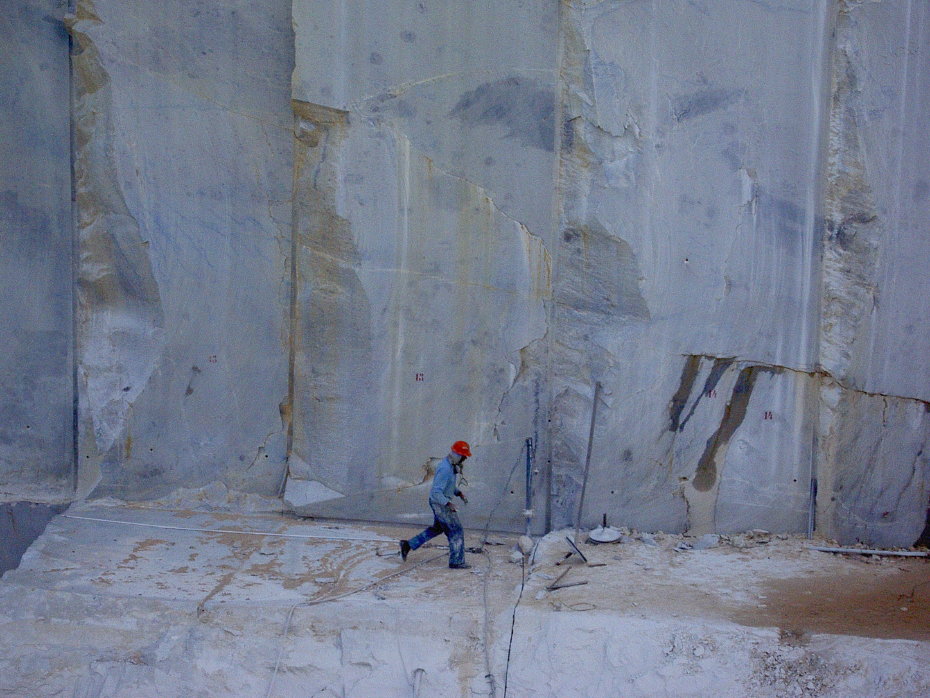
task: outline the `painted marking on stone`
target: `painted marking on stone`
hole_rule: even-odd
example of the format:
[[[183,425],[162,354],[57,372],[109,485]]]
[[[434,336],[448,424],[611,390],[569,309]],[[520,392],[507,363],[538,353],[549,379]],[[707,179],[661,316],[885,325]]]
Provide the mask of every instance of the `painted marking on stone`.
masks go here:
[[[415,381],[418,382],[423,382],[425,379],[425,374],[421,373],[416,373],[415,376]]]
[[[218,362],[218,358],[217,355],[210,355],[208,358],[209,363],[213,363],[214,364]]]
[[[773,412],[771,411],[765,411],[763,417],[764,420],[772,420],[774,419]]]

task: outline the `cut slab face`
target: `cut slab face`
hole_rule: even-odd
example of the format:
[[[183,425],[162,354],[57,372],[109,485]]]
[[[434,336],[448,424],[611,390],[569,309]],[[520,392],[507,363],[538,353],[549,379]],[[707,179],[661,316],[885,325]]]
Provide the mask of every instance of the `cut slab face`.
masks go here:
[[[652,530],[730,530],[757,519],[787,530],[804,530],[812,430],[804,421],[816,403],[816,391],[798,389],[806,380],[790,371],[811,371],[816,366],[819,151],[827,3],[610,2],[568,8],[563,19],[563,124],[560,154],[561,229],[554,273],[556,302],[553,388],[557,428],[552,431],[554,525],[566,525],[577,510],[594,379],[606,387],[591,456],[591,480],[582,520],[592,526],[605,510],[616,521]]]
[[[825,187],[821,363],[836,380],[824,386],[818,470],[822,484],[819,506],[823,529],[844,542],[867,541],[875,545],[911,545],[921,534],[930,497],[930,459],[926,456],[930,428],[930,374],[927,370],[928,336],[926,300],[930,293],[930,244],[926,231],[930,200],[925,162],[930,154],[930,138],[925,127],[930,89],[926,77],[930,72],[930,12],[922,2],[851,5],[838,15],[832,67],[832,92]]]
[[[843,510],[868,519],[886,484],[901,494],[910,512],[880,526],[883,540],[906,544],[925,512],[927,459],[920,454],[926,418],[904,406],[892,411],[893,431],[912,435],[897,447],[883,428],[859,429],[829,391],[872,390],[923,400],[922,376],[911,391],[892,367],[918,368],[930,342],[912,322],[929,276],[915,267],[927,256],[916,224],[930,199],[917,169],[927,141],[917,130],[926,88],[918,78],[929,23],[924,11],[878,4],[699,2],[495,3],[492,7],[425,2],[389,10],[381,3],[297,2],[294,6],[296,66],[295,284],[294,458],[295,498],[318,499],[305,512],[418,519],[431,465],[459,437],[479,446],[472,468],[481,508],[502,506],[501,524],[513,525],[525,487],[515,475],[523,438],[540,437],[535,502],[552,526],[573,524],[579,509],[587,457],[592,462],[581,521],[591,527],[606,512],[614,522],[649,530],[733,531],[756,527],[801,532],[812,523],[811,494],[820,476],[828,491],[844,482]],[[873,479],[863,480],[843,450],[855,442],[890,464],[901,456],[914,467],[872,467]],[[591,398],[598,380],[604,388],[590,454]],[[830,535],[855,535],[832,517],[821,511],[820,526]],[[879,131],[861,129],[874,112]],[[913,193],[913,206],[904,205],[898,190]],[[882,108],[891,94],[904,109]]]
[[[920,537],[926,521],[925,514],[930,478],[926,455],[930,441],[930,421],[926,405],[918,401],[862,393],[834,387],[825,389],[821,409],[822,419],[820,479],[822,491],[819,510],[823,528],[843,542],[862,541],[877,546],[911,545]]]
[[[153,496],[183,485],[191,488],[219,478],[238,490],[276,492],[283,476],[286,440],[278,406],[287,398],[287,254],[290,223],[291,148],[288,76],[293,62],[288,2],[263,3],[258,11],[250,3],[174,2],[128,7],[123,2],[79,2],[72,31],[76,46],[74,62],[79,265],[78,364],[81,394],[81,491],[135,498]]]
[[[382,518],[423,516],[426,494],[413,488],[429,476],[429,458],[445,456],[454,440],[468,439],[477,454],[467,467],[473,502],[483,513],[496,508],[497,525],[513,526],[522,512],[525,492],[522,444],[539,429],[541,364],[526,362],[546,333],[551,271],[550,245],[553,195],[555,79],[557,13],[552,5],[522,7],[425,2],[402,9],[377,2],[341,3],[297,2],[294,7],[297,51],[294,91],[297,118],[295,199],[296,283],[293,478],[314,481],[348,498],[312,508],[313,512]],[[514,492],[494,505],[511,480]]]
[[[5,6],[0,29],[0,168],[0,386],[0,499],[51,501],[68,497],[72,488],[73,425],[71,271],[72,250],[70,192],[68,38],[63,21],[65,8],[53,0],[34,0]]]
[[[922,3],[864,3],[839,14],[832,70],[833,104],[830,121],[826,199],[826,235],[824,243],[824,320],[823,366],[845,384],[873,393],[930,400],[930,373],[926,368],[926,351],[930,343],[930,325],[917,319],[926,317],[926,299],[930,293],[930,240],[926,233],[926,222],[930,216],[930,178],[925,167],[930,155],[930,137],[926,129],[926,115],[930,106],[930,86],[926,78],[930,68],[930,9]]]

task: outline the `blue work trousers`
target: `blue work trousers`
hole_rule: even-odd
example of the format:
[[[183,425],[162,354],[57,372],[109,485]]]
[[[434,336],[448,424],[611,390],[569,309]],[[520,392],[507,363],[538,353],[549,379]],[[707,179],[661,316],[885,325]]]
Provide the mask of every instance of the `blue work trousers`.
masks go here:
[[[430,506],[434,514],[434,520],[433,524],[409,540],[410,550],[415,550],[429,540],[443,533],[447,536],[449,543],[449,566],[461,565],[464,561],[464,536],[462,527],[456,512],[447,507],[430,501]]]

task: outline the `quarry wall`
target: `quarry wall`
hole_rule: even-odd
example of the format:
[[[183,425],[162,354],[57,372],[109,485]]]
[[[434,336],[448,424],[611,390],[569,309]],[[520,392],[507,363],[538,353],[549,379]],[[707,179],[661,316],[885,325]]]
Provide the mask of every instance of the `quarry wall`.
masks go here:
[[[582,520],[668,531],[807,530],[882,545],[912,544],[925,526],[930,483],[929,272],[930,138],[923,127],[930,84],[930,11],[921,2],[780,1],[404,2],[321,0],[161,3],[18,0],[3,25],[4,129],[0,200],[4,333],[0,475],[3,498],[47,500],[94,496],[146,499],[218,482],[232,490],[279,496],[296,513],[411,522],[424,520],[431,462],[460,437],[473,443],[466,526],[524,527],[528,461],[533,529],[574,524],[584,478],[595,383],[601,385]]]

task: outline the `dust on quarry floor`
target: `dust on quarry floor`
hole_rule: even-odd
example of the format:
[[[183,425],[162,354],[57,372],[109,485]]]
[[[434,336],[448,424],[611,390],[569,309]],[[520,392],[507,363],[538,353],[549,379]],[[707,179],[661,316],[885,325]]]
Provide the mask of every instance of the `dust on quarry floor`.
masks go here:
[[[567,553],[566,531],[548,534],[522,563],[514,552],[515,536],[466,532],[466,544],[484,551],[467,555],[470,570],[448,570],[443,537],[400,561],[396,540],[414,534],[415,527],[301,520],[266,512],[251,514],[143,507],[101,502],[77,504],[58,516],[0,583],[0,694],[20,696],[472,696],[930,696],[930,560],[841,556],[810,550],[808,540],[759,534],[733,536],[706,550],[687,549],[687,537],[667,535],[632,537],[619,544],[581,545],[590,565]]]

